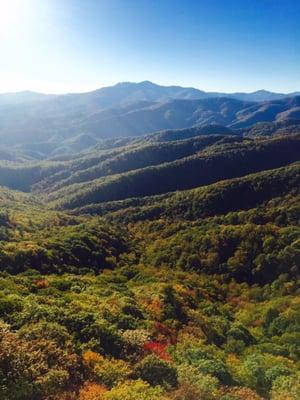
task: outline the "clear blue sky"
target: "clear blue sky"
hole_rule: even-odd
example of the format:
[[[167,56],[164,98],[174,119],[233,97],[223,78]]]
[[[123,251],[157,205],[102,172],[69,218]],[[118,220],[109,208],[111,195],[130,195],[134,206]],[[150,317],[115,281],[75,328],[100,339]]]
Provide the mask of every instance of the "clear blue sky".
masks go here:
[[[150,80],[163,85],[176,84],[195,87],[209,91],[252,91],[263,88],[268,90],[287,92],[300,90],[300,0],[110,0],[0,0],[0,92],[28,89],[47,92],[67,92],[86,91],[124,81],[135,81]]]

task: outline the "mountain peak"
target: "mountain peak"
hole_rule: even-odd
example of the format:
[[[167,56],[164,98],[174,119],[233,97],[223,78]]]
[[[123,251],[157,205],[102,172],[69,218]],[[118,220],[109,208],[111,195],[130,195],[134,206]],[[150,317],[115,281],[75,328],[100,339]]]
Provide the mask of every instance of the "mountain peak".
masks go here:
[[[261,89],[256,91],[255,91],[250,94],[273,94],[273,95],[278,93],[267,91],[269,90]]]
[[[148,86],[160,86],[148,80],[146,80],[138,83],[139,85]]]
[[[146,81],[136,82],[132,82],[128,81],[120,82],[116,84],[113,86],[111,87],[120,87],[133,86],[131,87],[138,86],[157,86],[155,87],[160,86],[148,80],[144,80]]]

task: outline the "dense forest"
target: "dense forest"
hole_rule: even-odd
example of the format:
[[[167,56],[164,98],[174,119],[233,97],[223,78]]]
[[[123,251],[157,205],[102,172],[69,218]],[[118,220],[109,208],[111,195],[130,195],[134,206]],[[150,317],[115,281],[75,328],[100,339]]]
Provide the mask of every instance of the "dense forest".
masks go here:
[[[283,122],[265,122],[238,129],[216,125],[161,131],[137,137],[115,138],[90,143],[89,149],[47,157],[19,149],[14,158],[9,151],[0,155],[0,400],[300,400],[300,138],[299,121],[291,120]],[[246,114],[255,113],[259,105],[252,105]],[[293,103],[286,99],[278,104]]]

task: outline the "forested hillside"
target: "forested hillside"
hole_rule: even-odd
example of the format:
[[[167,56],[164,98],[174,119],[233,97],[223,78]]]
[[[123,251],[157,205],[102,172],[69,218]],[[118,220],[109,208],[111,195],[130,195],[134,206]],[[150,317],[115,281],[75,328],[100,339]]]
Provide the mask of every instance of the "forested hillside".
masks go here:
[[[57,191],[52,192],[48,197],[53,206],[61,208],[74,208],[93,203],[117,200],[133,197],[140,197],[186,189],[209,184],[221,180],[245,175],[250,173],[281,166],[299,160],[300,144],[300,136],[274,139],[269,141],[232,143],[216,146],[180,160],[162,164],[157,167],[149,167],[107,177],[80,184],[73,184]]]
[[[296,115],[299,99],[280,98],[264,104],[224,98],[194,99],[195,92],[176,87],[169,88],[170,93],[182,93],[187,97],[149,106],[155,96],[166,96],[157,88],[151,92],[148,85],[142,109],[134,110],[132,99],[143,95],[134,88],[125,101],[113,110],[102,111],[119,121],[126,119],[131,136],[99,138],[90,133],[52,137],[54,130],[50,120],[45,142],[35,142],[38,131],[32,129],[27,142],[3,148],[0,156],[0,400],[299,400],[300,362],[300,126],[298,120],[286,118],[287,114]],[[63,108],[71,99],[82,114],[105,101],[121,102],[122,87],[117,91],[60,99]],[[9,98],[12,107],[22,107],[20,103],[42,108],[37,115],[42,116],[43,104],[52,104],[51,116],[56,109],[58,97],[26,93]],[[131,128],[137,113],[145,125],[134,123],[143,135],[136,136]],[[98,123],[98,109],[85,124]],[[147,115],[159,115],[163,124],[157,124]]]

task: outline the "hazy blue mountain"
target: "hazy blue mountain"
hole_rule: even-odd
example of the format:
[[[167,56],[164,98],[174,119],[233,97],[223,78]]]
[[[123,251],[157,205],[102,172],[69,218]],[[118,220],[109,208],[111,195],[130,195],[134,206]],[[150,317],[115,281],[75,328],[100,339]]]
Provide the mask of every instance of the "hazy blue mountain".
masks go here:
[[[6,93],[0,94],[0,106],[12,105],[28,103],[39,101],[47,100],[51,98],[55,97],[55,95],[44,94],[31,91],[23,91],[19,92],[11,93]]]
[[[77,127],[80,131],[100,137],[113,137],[142,135],[151,132],[168,129],[176,129],[213,124],[221,125],[236,128],[242,128],[250,126],[258,122],[270,122],[288,119],[298,119],[300,101],[300,97],[290,98],[268,102],[257,103],[253,103],[227,98],[215,98],[195,100],[187,100],[177,99],[162,103],[154,103],[142,108],[137,104],[135,109],[126,110],[115,112],[108,110],[100,111],[77,123]]]
[[[233,93],[215,92],[206,92],[192,87],[170,86],[162,86],[149,81],[144,81],[139,83],[129,82],[122,82],[113,86],[105,87],[90,92],[59,95],[48,95],[30,91],[26,91],[0,94],[0,104],[16,104],[42,100],[48,100],[53,107],[53,100],[62,106],[67,104],[78,105],[84,105],[95,106],[103,108],[118,106],[144,101],[157,102],[164,102],[173,99],[201,99],[215,97],[226,97],[246,101],[270,101],[300,95],[300,91],[286,94],[280,93],[276,93],[264,90],[260,90],[248,93],[240,92]]]
[[[277,93],[264,90],[259,90],[254,92],[246,93],[242,92],[230,93],[208,93],[217,97],[223,97],[234,98],[239,100],[255,102],[270,101],[277,100],[300,95],[300,92],[295,92],[286,94],[282,93]]]
[[[260,122],[271,122],[300,119],[300,96],[291,97],[264,91],[255,92],[251,94],[235,93],[221,97],[222,93],[206,93],[197,89],[177,86],[162,86],[147,81],[139,83],[122,83],[87,93],[59,95],[48,95],[32,92],[23,92],[0,95],[0,139],[2,147],[29,146],[34,158],[44,157],[43,154],[52,155],[84,150],[104,139],[138,136],[161,130],[181,129],[214,124],[236,129],[245,128]],[[272,99],[267,101],[257,101],[265,98]],[[252,97],[256,101],[249,101]]]

